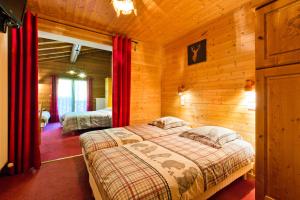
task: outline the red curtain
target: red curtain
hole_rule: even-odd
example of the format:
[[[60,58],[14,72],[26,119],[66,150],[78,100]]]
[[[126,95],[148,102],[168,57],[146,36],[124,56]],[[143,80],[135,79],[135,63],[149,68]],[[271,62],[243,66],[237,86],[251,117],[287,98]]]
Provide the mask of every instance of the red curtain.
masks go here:
[[[112,85],[113,89],[113,114],[112,112],[113,127],[118,127],[125,126],[129,125],[130,119],[130,95],[131,73],[131,40],[126,37],[118,36],[118,35],[113,37],[113,81]]]
[[[87,101],[87,111],[92,111],[93,109],[93,95],[92,91],[93,87],[92,84],[93,86],[93,79],[91,78],[89,78],[87,84],[88,88],[87,92],[88,90]]]
[[[38,66],[37,62],[38,54],[37,48],[38,44],[37,25],[37,18],[28,11],[25,15],[23,26],[18,29],[13,28],[11,32],[11,54],[9,72],[10,79],[9,88],[10,92],[9,97],[9,156],[9,172],[12,174],[16,174],[24,172],[32,168],[33,167],[37,169],[39,168],[41,164],[39,146],[40,137],[39,130],[38,107]]]
[[[57,77],[54,75],[52,75],[51,78],[51,91],[52,89],[51,98],[50,109],[50,113],[51,119],[50,117],[50,122],[59,122],[59,117],[57,99]]]

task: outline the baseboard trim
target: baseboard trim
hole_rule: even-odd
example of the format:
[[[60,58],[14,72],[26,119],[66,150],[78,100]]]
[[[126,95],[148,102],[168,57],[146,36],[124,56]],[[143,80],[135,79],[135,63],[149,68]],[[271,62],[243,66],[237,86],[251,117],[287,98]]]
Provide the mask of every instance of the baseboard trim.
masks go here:
[[[82,156],[82,154],[77,154],[79,155],[70,156],[56,159],[46,161],[40,162],[43,164],[44,164],[57,161],[68,159],[76,157]]]

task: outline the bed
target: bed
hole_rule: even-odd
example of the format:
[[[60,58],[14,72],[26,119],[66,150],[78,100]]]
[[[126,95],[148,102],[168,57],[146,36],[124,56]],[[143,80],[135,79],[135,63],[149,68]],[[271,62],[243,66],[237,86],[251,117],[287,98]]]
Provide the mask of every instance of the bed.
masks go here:
[[[86,163],[90,176],[90,183],[96,200],[105,199],[171,199],[175,200],[180,199],[206,199],[252,169],[254,157],[254,152],[251,144],[241,139],[236,139],[227,143],[220,148],[214,148],[210,146],[188,138],[175,135],[160,137],[136,143],[113,148],[95,151],[87,158],[84,153]]]
[[[63,127],[63,134],[65,134],[74,131],[90,129],[97,128],[108,128],[112,126],[112,113],[111,109],[107,108],[108,109],[103,109],[95,111],[79,112],[72,112],[64,114],[61,118],[61,123]]]
[[[101,130],[91,131],[80,135],[80,143],[82,148],[84,152],[87,156],[91,153],[98,150],[115,147],[138,142],[155,138],[175,134],[179,134],[192,128],[186,125],[178,127],[174,127],[169,129],[163,129],[156,126],[151,125],[147,124],[142,124],[140,125],[135,125],[117,128],[113,128]]]

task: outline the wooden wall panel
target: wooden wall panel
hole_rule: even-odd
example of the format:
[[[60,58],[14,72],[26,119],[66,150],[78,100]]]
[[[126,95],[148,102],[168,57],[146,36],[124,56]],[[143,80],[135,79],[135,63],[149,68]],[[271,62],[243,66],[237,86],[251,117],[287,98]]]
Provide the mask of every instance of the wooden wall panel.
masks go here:
[[[75,28],[74,24],[72,25],[66,25],[62,23],[61,24],[57,18],[47,20],[45,19],[38,18],[38,30],[50,33],[79,39],[87,41],[94,42],[107,45],[111,45],[112,43],[111,36],[101,34],[96,31],[96,30],[92,29],[92,30],[88,29],[88,27],[76,26]]]
[[[111,77],[111,52],[101,51],[99,52],[91,53],[89,54],[79,55],[78,59],[76,62],[75,66],[78,66],[79,69],[83,69],[86,73],[88,77],[93,78],[93,93],[94,103],[93,108],[96,109],[95,102],[95,98],[105,98],[105,77]],[[68,77],[67,72],[70,68],[71,65],[74,66],[74,64],[70,64],[69,58],[59,60],[55,61],[39,62],[39,102],[43,102],[43,107],[48,110],[50,109],[51,91],[51,81],[50,76],[54,74],[60,77]]]
[[[219,125],[234,129],[240,132],[244,138],[254,144],[255,130],[255,111],[251,111],[246,108],[244,86],[247,79],[255,80],[255,17],[251,4],[247,3],[241,7],[217,19],[206,25],[200,27],[183,37],[167,45],[164,49],[162,84],[162,115],[173,115],[184,119],[192,123],[193,126],[202,125]],[[207,39],[207,61],[203,63],[187,66],[187,46],[205,38]],[[177,93],[177,88],[183,83],[187,89],[186,93],[186,102],[185,106],[180,106],[180,99]]]
[[[154,119],[160,117],[161,113],[161,71],[162,51],[160,47],[152,44],[140,42],[137,46],[136,51],[132,48],[132,57],[131,90],[131,118],[130,123],[133,124],[145,123],[149,122]]]
[[[0,72],[1,70],[0,77],[0,111],[1,109],[0,116],[0,171],[7,162],[8,148],[8,58],[8,49],[7,34],[1,33],[0,34],[0,61],[1,59],[0,66]]]
[[[133,14],[124,16],[117,17],[116,13],[110,0],[94,1],[83,0],[79,1],[69,0],[62,1],[28,0],[28,6],[33,13],[37,13],[39,18],[49,19],[54,22],[66,23],[78,27],[84,27],[96,32],[123,33],[135,39],[146,42],[156,42],[164,45],[186,34],[197,27],[221,16],[239,7],[250,0],[197,0],[199,1],[191,0],[165,0],[161,1],[157,0],[141,0],[133,1],[137,10],[137,17]],[[61,32],[64,33],[69,30],[60,29]],[[46,27],[51,30],[53,26]],[[71,33],[79,35],[76,31]]]

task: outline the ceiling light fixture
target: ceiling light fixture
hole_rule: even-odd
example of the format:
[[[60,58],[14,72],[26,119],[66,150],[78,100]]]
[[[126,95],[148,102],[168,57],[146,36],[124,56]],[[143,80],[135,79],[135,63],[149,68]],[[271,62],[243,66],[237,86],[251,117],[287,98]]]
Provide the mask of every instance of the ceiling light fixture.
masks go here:
[[[73,70],[69,70],[67,73],[71,75],[73,75],[78,74]]]
[[[124,15],[128,15],[132,13],[132,12],[136,15],[137,15],[137,11],[134,6],[133,0],[112,0],[113,5],[118,17],[119,17],[121,13]]]
[[[78,77],[82,78],[86,78],[87,75],[83,72],[80,72],[78,75]]]

